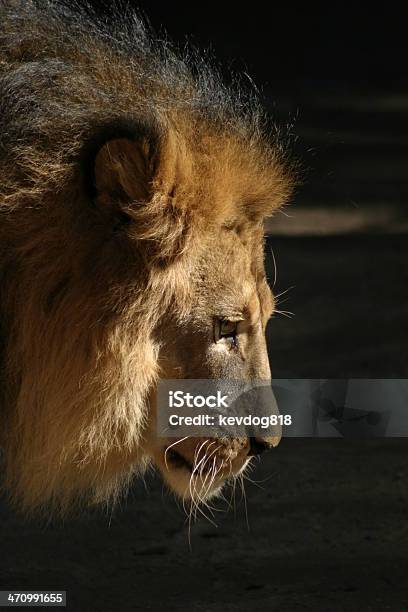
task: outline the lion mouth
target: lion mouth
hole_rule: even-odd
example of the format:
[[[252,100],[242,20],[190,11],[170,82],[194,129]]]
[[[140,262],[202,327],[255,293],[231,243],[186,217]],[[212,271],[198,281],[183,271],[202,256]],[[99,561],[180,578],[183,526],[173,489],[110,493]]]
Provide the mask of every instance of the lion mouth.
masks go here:
[[[217,445],[217,441],[201,440],[190,439],[186,441],[182,439],[172,443],[173,446],[160,446],[157,450],[153,459],[170,489],[177,494],[184,500],[200,500],[209,499],[218,494],[225,482],[233,482],[234,477],[241,473],[250,460],[247,454],[247,447],[239,447],[239,451],[236,455],[231,457],[231,449]]]
[[[187,469],[192,474],[193,468],[190,462],[186,458],[176,451],[172,449],[167,451],[167,458],[174,468],[181,469]]]
[[[186,457],[177,451],[172,448],[166,452],[166,460],[173,468],[178,469],[186,469],[189,473],[198,477],[208,473],[214,469],[214,465],[210,461],[206,461],[206,456],[201,457],[201,460],[197,460],[194,464],[189,461]]]

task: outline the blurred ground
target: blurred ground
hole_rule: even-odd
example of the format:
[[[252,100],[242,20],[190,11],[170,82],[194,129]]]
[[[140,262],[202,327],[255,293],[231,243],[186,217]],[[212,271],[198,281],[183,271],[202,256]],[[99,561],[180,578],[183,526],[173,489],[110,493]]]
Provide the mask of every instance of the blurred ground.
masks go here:
[[[340,81],[316,81],[278,84],[267,93],[270,113],[283,125],[294,123],[291,132],[296,138],[291,147],[302,162],[304,183],[295,197],[296,206],[285,210],[268,223],[268,232],[289,235],[313,235],[357,233],[400,233],[408,231],[408,145],[408,125],[406,118],[408,103],[408,88],[396,84],[382,87],[360,82],[352,84]]]
[[[247,501],[250,530],[246,526],[244,505],[237,492],[237,508],[226,513],[216,513],[217,529],[201,518],[192,529],[190,551],[183,514],[167,496],[163,500],[160,482],[149,482],[148,493],[139,482],[122,510],[118,509],[112,516],[95,515],[59,527],[23,523],[1,507],[1,588],[67,589],[68,609],[77,612],[126,612],[136,610],[169,610],[228,611],[243,610],[298,611],[389,610],[396,612],[407,610],[406,561],[408,550],[406,515],[408,497],[407,442],[399,440],[364,441],[288,439],[251,474],[263,488],[247,483]]]
[[[406,235],[346,235],[317,237],[269,237],[266,244],[267,258],[267,272],[272,286],[274,282],[275,270],[272,253],[275,258],[277,273],[275,294],[286,291],[278,300],[278,310],[289,311],[289,317],[277,314],[267,328],[267,337],[274,378],[408,378],[407,348],[408,322],[408,239]]]
[[[247,500],[250,531],[246,527],[245,508],[238,491],[236,511],[216,512],[217,529],[202,518],[192,528],[190,552],[185,517],[157,479],[148,478],[147,489],[139,481],[126,502],[112,514],[100,512],[64,524],[46,525],[21,520],[3,504],[0,510],[1,551],[0,564],[0,588],[67,589],[68,609],[77,612],[126,612],[136,610],[194,610],[203,611],[390,610],[396,612],[408,609],[408,593],[406,586],[408,476],[407,441],[398,439],[364,440],[287,439],[250,474],[262,488],[247,482]],[[267,334],[275,377],[407,377],[406,348],[407,312],[406,300],[408,243],[405,236],[340,236],[336,237],[270,238],[267,245],[269,276],[273,278],[273,264],[270,252],[273,247],[278,270],[276,292],[295,284],[281,308],[296,313],[292,320],[281,316],[272,320]]]

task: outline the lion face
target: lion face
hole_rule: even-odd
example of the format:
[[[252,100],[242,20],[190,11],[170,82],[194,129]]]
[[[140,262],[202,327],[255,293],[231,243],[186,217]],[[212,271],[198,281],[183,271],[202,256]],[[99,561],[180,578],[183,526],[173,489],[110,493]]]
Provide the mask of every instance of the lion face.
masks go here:
[[[171,311],[159,329],[161,344],[160,361],[161,375],[167,378],[200,379],[270,380],[271,375],[265,339],[265,327],[274,309],[274,299],[265,278],[262,257],[262,228],[222,228],[207,244],[191,276],[191,296],[188,309],[180,318],[177,311]],[[218,492],[226,480],[240,474],[253,456],[279,444],[281,432],[277,426],[274,437],[252,439],[246,438],[219,438],[191,437],[179,439],[150,437],[146,449],[172,490],[185,499],[191,498],[203,501]],[[154,427],[155,403],[153,398],[150,415]]]

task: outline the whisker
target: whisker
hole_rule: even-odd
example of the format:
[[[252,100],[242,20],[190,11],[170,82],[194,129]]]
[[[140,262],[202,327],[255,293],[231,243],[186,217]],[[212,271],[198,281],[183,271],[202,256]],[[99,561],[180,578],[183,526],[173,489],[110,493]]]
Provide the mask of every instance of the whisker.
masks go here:
[[[164,460],[166,468],[169,472],[169,468],[167,462],[167,454],[170,449],[180,443],[189,438],[191,436],[186,436],[186,437],[179,439],[181,440],[176,440],[175,442],[168,446],[166,448],[164,455]]]
[[[216,523],[204,512],[200,505],[200,503],[213,514],[211,508],[203,497],[200,490],[196,486],[194,479],[195,474],[203,461],[207,462],[208,458],[205,454],[198,464],[196,461],[204,445],[207,444],[208,449],[215,441],[208,444],[209,440],[205,440],[197,450],[196,448],[194,466],[190,476],[189,487],[192,504],[191,508],[189,528],[191,532],[191,520],[193,513],[195,521],[197,518],[197,511],[212,524],[217,527]],[[219,446],[211,455],[218,450]],[[216,460],[214,457],[214,464]]]
[[[209,455],[208,455],[203,465],[202,466],[200,474],[201,475],[203,470],[205,466],[208,462],[212,455],[213,456],[221,447],[222,449],[222,445],[220,445]]]
[[[266,489],[260,485],[254,480],[249,477],[250,476],[244,475],[243,476],[244,480],[245,480],[249,482],[253,485],[260,489],[260,490],[265,491]]]
[[[283,295],[287,293],[296,287],[294,286],[292,286],[282,291],[275,295],[274,296],[275,300],[277,300]]]
[[[275,286],[277,281],[277,268],[276,261],[272,246],[270,244],[270,251],[272,256],[274,268],[274,280],[272,285],[272,289],[274,289]]]
[[[250,527],[249,523],[248,512],[247,501],[246,497],[245,486],[242,473],[239,477],[241,487],[241,491],[242,495],[241,499],[245,500],[244,501],[245,514],[247,527],[248,531],[250,531]]]
[[[284,311],[276,309],[275,308],[274,313],[279,314],[288,318],[292,318],[294,315],[294,313],[289,311]]]

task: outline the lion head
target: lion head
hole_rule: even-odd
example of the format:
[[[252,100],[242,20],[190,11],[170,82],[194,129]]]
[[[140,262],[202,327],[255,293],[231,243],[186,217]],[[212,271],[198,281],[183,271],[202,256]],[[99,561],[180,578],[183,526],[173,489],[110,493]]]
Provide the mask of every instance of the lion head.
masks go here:
[[[262,113],[252,99],[229,92],[203,63],[191,65],[151,39],[138,20],[128,18],[107,35],[104,24],[54,8],[35,8],[26,3],[24,28],[12,9],[3,8],[0,66],[0,245],[0,367],[0,440],[5,456],[5,482],[13,497],[27,509],[49,506],[62,511],[80,500],[104,501],[116,497],[133,476],[153,462],[171,488],[182,497],[208,496],[219,490],[226,479],[242,471],[252,455],[279,443],[279,431],[272,438],[251,440],[247,438],[213,440],[209,438],[164,439],[155,436],[156,388],[159,378],[270,379],[264,328],[274,309],[274,299],[265,277],[263,247],[263,220],[287,200],[293,184],[280,147],[265,126]]]

